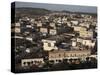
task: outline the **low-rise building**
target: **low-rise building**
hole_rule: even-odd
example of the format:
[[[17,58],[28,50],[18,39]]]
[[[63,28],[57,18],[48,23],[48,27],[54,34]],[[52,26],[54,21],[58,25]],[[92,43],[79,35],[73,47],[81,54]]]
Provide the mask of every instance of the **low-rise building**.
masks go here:
[[[79,33],[80,37],[85,37],[92,38],[93,36],[93,31],[82,31],[82,29]]]
[[[80,26],[73,26],[75,32],[76,31],[80,31],[78,32],[82,31],[86,31],[87,29],[87,28]]]
[[[48,32],[48,28],[40,28],[40,32],[43,33],[47,34]]]
[[[75,25],[78,25],[79,22],[75,20],[72,20],[71,23]]]
[[[84,22],[79,24],[80,26],[84,26],[88,28],[90,27],[91,23],[89,22]]]
[[[97,41],[86,39],[84,39],[82,43],[84,45],[90,47],[94,47],[95,46],[95,42]]]
[[[44,62],[43,58],[31,58],[33,59],[29,58],[31,59],[22,59],[21,62],[21,66],[24,67],[35,65],[39,67],[40,66],[43,64],[44,64]]]
[[[12,32],[19,33],[21,33],[20,23],[15,23],[15,25],[12,29]]]
[[[26,28],[32,28],[32,25],[26,25]]]
[[[85,38],[83,38],[79,37],[81,38],[77,38],[77,44],[78,42],[85,46],[92,47],[94,47],[95,46],[96,40],[89,39]]]
[[[37,22],[37,27],[42,27],[42,23],[41,22]]]
[[[56,42],[57,41],[51,40],[42,40],[43,44],[43,48],[45,52],[46,51],[56,50],[59,49],[55,46]]]
[[[57,34],[57,30],[55,29],[50,29],[49,32],[50,35],[56,35]]]
[[[77,43],[75,38],[73,38],[71,40],[72,42],[72,46],[75,47],[76,47]]]
[[[20,33],[21,32],[20,27],[15,27],[15,33]]]
[[[32,42],[33,41],[32,37],[26,37],[26,40],[28,40]]]
[[[56,23],[50,23],[50,26],[54,28],[55,26],[56,28],[55,24]]]
[[[48,59],[49,61],[53,61],[54,63],[58,63],[62,61],[64,60],[62,59],[78,59],[85,60],[87,56],[88,58],[91,54],[91,51],[89,50],[81,50],[83,51],[79,50],[72,50],[68,51],[62,50],[57,51],[56,50],[48,52]]]

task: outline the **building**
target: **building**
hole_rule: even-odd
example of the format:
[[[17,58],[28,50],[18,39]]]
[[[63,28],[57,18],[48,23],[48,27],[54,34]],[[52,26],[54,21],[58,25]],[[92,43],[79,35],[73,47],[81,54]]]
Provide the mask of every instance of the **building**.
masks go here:
[[[37,22],[37,27],[42,27],[42,23],[41,22]]]
[[[92,46],[92,49],[95,45],[96,40],[95,42],[95,40],[84,39],[82,42],[82,44],[91,48]]]
[[[48,33],[48,28],[40,28],[40,32],[46,34]]]
[[[88,29],[86,27],[78,26],[73,26],[75,32],[76,31],[80,31],[78,32],[85,31]]]
[[[55,24],[56,23],[50,23],[50,26],[54,28],[56,27]]]
[[[86,26],[84,27],[89,28],[91,24],[90,22],[85,22],[78,24],[81,26]]]
[[[15,27],[15,33],[20,33],[21,32],[20,27]]]
[[[35,20],[33,17],[30,21],[31,21],[32,24],[33,22],[34,24]]]
[[[90,47],[94,47],[95,46],[96,40],[89,39],[87,38],[83,38],[79,37],[78,39],[77,37],[77,43],[81,43],[82,45]]]
[[[55,29],[50,29],[49,32],[50,35],[56,35],[57,34],[57,30]]]
[[[74,35],[72,34],[66,34],[68,33],[64,34],[64,32],[62,35],[58,35],[52,36],[48,38],[44,39],[42,39],[43,44],[43,48],[45,51],[58,50],[59,45],[58,47],[58,45],[62,44],[60,43],[62,42],[66,41],[64,42],[68,41],[67,42],[71,41],[68,39],[72,38],[70,37]],[[66,38],[66,39],[65,40],[65,38]]]
[[[12,26],[12,27],[11,31],[17,33],[21,33],[20,24],[21,23],[15,23],[15,26]]]
[[[80,37],[85,37],[92,38],[93,36],[93,31],[82,31],[82,29],[79,33]]]
[[[33,59],[29,58],[31,59],[22,59],[21,62],[21,66],[24,67],[35,65],[39,67],[40,66],[43,64],[44,64],[43,58],[31,58]]]
[[[32,25],[26,25],[26,28],[32,28]]]
[[[28,40],[32,42],[33,40],[31,36],[29,36],[25,38],[27,39],[25,40]]]
[[[56,42],[57,41],[51,40],[44,40],[43,38],[42,43],[43,41],[43,47],[44,51],[58,50],[56,49],[59,49],[55,46]]]
[[[68,22],[67,20],[67,24],[70,28],[72,26],[71,22]]]
[[[55,51],[49,51],[48,54],[48,59],[49,61],[53,61],[54,63],[58,63],[64,60],[65,59],[81,59],[83,61],[84,59],[84,62],[87,56],[88,58],[91,54],[91,51],[89,50],[72,50],[68,51],[62,50],[57,50],[59,51],[53,50]]]
[[[62,20],[63,23],[67,23],[67,18],[65,17],[63,17]]]
[[[74,25],[78,25],[79,22],[75,20],[73,20],[70,22]]]
[[[72,46],[75,47],[76,47],[76,45],[77,43],[75,38],[72,38],[71,40],[72,42]]]

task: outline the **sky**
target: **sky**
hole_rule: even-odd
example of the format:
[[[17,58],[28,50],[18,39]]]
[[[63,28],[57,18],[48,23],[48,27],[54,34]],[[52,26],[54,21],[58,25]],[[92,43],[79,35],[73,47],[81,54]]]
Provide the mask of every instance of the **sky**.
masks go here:
[[[50,10],[61,11],[63,10],[75,12],[82,12],[93,13],[97,13],[97,7],[93,6],[83,6],[75,5],[71,5],[63,4],[65,5],[59,4],[52,4],[42,3],[38,3],[24,2],[16,2],[16,7],[25,7],[38,8],[42,8]]]

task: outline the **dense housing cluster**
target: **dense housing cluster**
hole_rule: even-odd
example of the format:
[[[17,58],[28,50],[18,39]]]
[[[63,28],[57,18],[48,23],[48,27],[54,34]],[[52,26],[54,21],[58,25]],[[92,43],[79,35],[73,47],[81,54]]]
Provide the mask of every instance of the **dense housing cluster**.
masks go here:
[[[90,62],[94,64],[93,67],[96,67],[97,55],[97,17],[96,15],[88,14],[77,13],[61,12],[56,12],[58,11],[47,14],[33,17],[23,16],[19,18],[18,19],[15,23],[12,23],[12,34],[14,34],[16,35],[11,37],[16,39],[15,40],[16,44],[15,49],[15,54],[16,64],[16,68],[21,69],[28,69],[35,70],[40,69],[45,70],[67,69],[71,69],[72,66],[65,68],[60,65],[64,65],[65,63],[65,67],[66,67],[66,64],[72,65],[74,64],[79,65],[83,63],[90,63]],[[56,66],[60,66],[61,67],[59,68]],[[72,69],[75,69],[75,65],[74,68]],[[81,68],[85,66],[80,67]],[[88,68],[92,66],[87,67]],[[76,67],[77,69],[77,66]]]

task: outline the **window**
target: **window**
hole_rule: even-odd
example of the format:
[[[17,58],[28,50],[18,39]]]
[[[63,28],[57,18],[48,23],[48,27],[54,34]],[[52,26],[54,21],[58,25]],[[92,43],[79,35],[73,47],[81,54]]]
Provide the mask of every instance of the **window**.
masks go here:
[[[27,62],[22,63],[25,65],[26,63]]]
[[[55,61],[58,62],[58,60]]]
[[[61,57],[61,54],[59,54],[59,57]]]
[[[34,64],[38,63],[36,62],[38,61],[34,61]]]
[[[53,55],[50,55],[50,58],[53,58]]]
[[[28,66],[30,66],[30,62],[27,62]]]
[[[73,55],[76,57],[76,54]]]
[[[92,40],[92,42],[93,44],[94,40]]]
[[[57,60],[60,62],[61,62],[61,60]]]
[[[54,60],[50,60],[50,63],[54,63]]]
[[[51,47],[51,43],[48,43],[48,46]]]
[[[85,54],[82,55],[85,56]]]
[[[31,64],[33,64],[33,61],[31,61]]]
[[[72,54],[70,54],[70,57],[72,57]]]
[[[42,63],[42,61],[39,61],[39,63]]]

